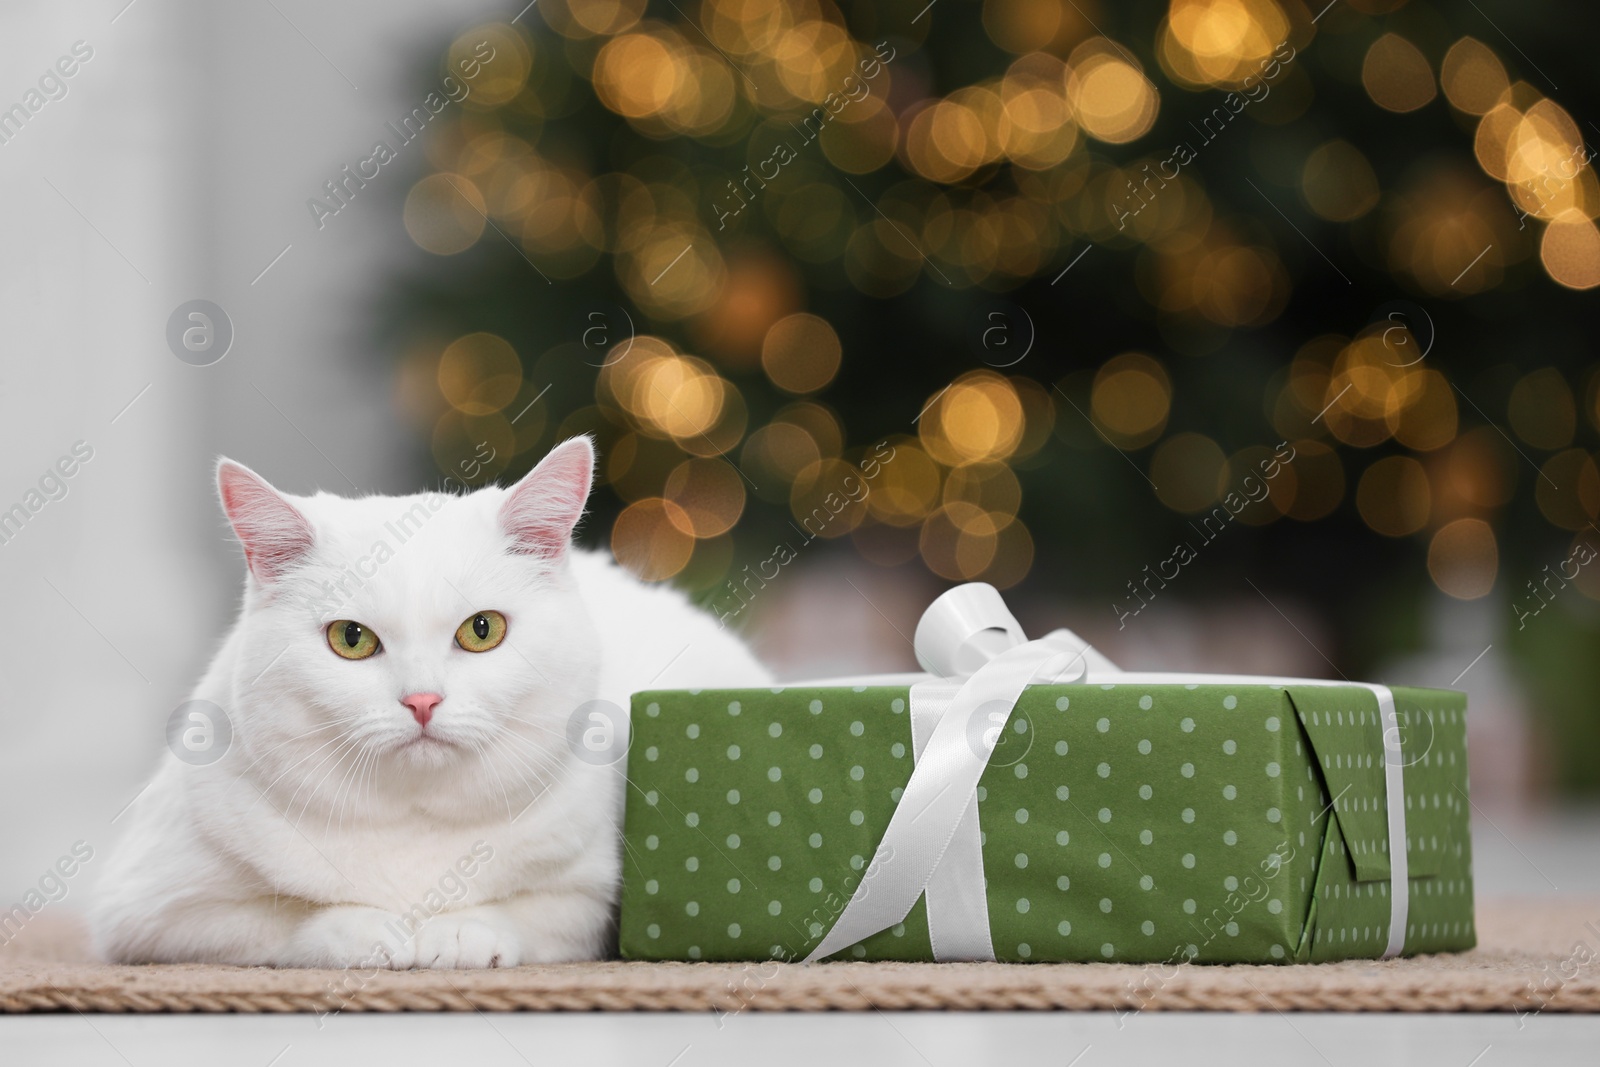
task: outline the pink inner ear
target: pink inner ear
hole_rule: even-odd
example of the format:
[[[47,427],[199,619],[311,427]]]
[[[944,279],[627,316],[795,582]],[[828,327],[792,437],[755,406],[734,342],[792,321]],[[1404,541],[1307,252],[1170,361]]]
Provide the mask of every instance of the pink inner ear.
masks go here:
[[[219,489],[224,509],[244,549],[248,566],[260,581],[275,580],[310,551],[313,545],[313,530],[301,513],[271,487],[247,469],[232,463],[224,463],[218,470]]]
[[[512,489],[499,511],[499,521],[512,542],[512,551],[553,559],[559,558],[566,550],[591,488],[594,462],[593,448],[587,438],[575,438],[557,447]]]

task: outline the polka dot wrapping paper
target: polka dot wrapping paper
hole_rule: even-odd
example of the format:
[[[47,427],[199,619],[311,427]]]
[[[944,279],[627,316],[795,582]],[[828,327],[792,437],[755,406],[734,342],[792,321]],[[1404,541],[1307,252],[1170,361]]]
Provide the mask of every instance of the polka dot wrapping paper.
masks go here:
[[[1391,911],[1383,733],[1376,696],[1359,686],[1118,684],[1030,686],[1015,706],[977,789],[986,898],[995,959],[1016,962],[1307,962],[1381,956],[1388,940]],[[633,700],[619,945],[624,957],[644,960],[803,959],[838,918],[865,875],[913,768],[908,688],[899,686],[640,692]],[[1404,780],[1410,894],[1403,954],[1460,951],[1475,945],[1463,693],[1395,687]],[[920,900],[903,922],[843,950],[835,959],[933,960],[924,902]]]

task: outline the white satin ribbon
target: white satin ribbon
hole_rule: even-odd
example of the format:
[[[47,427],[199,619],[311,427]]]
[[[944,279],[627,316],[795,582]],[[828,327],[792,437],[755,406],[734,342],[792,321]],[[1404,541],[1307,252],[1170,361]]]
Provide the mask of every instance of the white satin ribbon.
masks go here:
[[[924,893],[933,957],[938,962],[990,959],[992,952],[978,806],[969,803],[943,857],[928,880]],[[909,701],[914,761],[920,762],[931,735],[957,695],[958,687],[947,683],[924,681],[911,686]]]
[[[911,684],[910,707],[915,767],[873,859],[842,914],[804,962],[815,962],[902,921],[926,893],[929,930],[936,960],[994,960],[988,917],[976,788],[1018,698],[1030,684],[1197,684],[1350,685],[1328,680],[1204,674],[1124,672],[1070,630],[1058,630],[1037,641],[1028,641],[996,589],[984,583],[969,583],[949,590],[930,605],[918,625],[913,646],[929,676],[879,676],[831,681],[825,684]],[[1384,734],[1386,799],[1391,863],[1391,925],[1384,959],[1400,954],[1404,946],[1408,893],[1403,772],[1397,719],[1392,694],[1386,686],[1361,684],[1377,697]]]

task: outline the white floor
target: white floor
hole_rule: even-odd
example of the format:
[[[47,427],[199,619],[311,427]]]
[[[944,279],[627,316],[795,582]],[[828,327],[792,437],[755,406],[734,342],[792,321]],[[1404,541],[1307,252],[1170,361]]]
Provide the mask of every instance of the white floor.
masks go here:
[[[321,1065],[441,1063],[492,1067],[573,1062],[651,1067],[839,1062],[936,1067],[989,1064],[1091,1067],[1115,1063],[1181,1063],[1186,1067],[1237,1067],[1248,1064],[1372,1067],[1418,1063],[1477,1067],[1594,1062],[1600,1042],[1600,1020],[1549,1015],[1519,1021],[1515,1016],[1227,1015],[1155,1013],[1119,1019],[1115,1014],[941,1013],[844,1015],[747,1015],[718,1022],[709,1016],[657,1015],[430,1015],[337,1018],[320,1031],[310,1017],[125,1017],[41,1016],[6,1021],[0,1029],[0,1060],[9,1065],[70,1064],[74,1067],[183,1067],[224,1063],[241,1067],[317,1067]]]
[[[1402,1064],[1490,1067],[1600,1062],[1600,1018],[1556,1016],[1453,1015],[1187,1014],[1150,1012],[1142,1015],[997,1013],[746,1014],[719,1020],[710,1015],[346,1015],[329,1020],[323,1028],[310,1016],[37,1016],[0,1019],[0,1063],[7,1067],[66,1064],[76,1067],[166,1067],[222,1063],[235,1067],[314,1067],[318,1065],[446,1063],[488,1067],[574,1062],[652,1067],[840,1062],[937,1067],[994,1063],[1086,1067],[1115,1063],[1181,1063],[1186,1067],[1251,1064],[1380,1067]],[[1482,894],[1600,894],[1600,817],[1588,812],[1538,818],[1477,820],[1474,828],[1476,879]]]

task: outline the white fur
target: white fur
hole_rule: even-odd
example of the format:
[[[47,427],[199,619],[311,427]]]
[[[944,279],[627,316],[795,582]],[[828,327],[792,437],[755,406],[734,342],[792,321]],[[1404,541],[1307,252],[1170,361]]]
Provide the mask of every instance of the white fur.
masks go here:
[[[192,696],[224,708],[234,733],[231,750],[209,767],[168,760],[129,812],[126,836],[106,867],[93,920],[102,955],[120,962],[202,961],[289,966],[479,967],[597,958],[614,942],[625,759],[606,767],[577,759],[568,740],[570,718],[597,696],[626,710],[631,692],[647,688],[767,685],[770,676],[737,639],[671,589],[644,585],[602,555],[570,548],[568,538],[587,494],[593,449],[583,438],[561,446],[514,488],[489,487],[464,496],[289,497],[225,460],[219,471],[225,504],[251,561],[243,611]],[[344,661],[327,646],[325,627],[334,619],[355,619],[379,635],[384,650],[366,660]],[[453,638],[463,619],[492,608],[509,619],[506,642],[487,653],[468,653]],[[424,742],[402,695],[443,693]],[[342,580],[348,593],[331,604],[321,583]],[[376,563],[380,541],[393,555]],[[307,547],[297,517],[313,532]],[[368,576],[357,585],[344,566]]]

